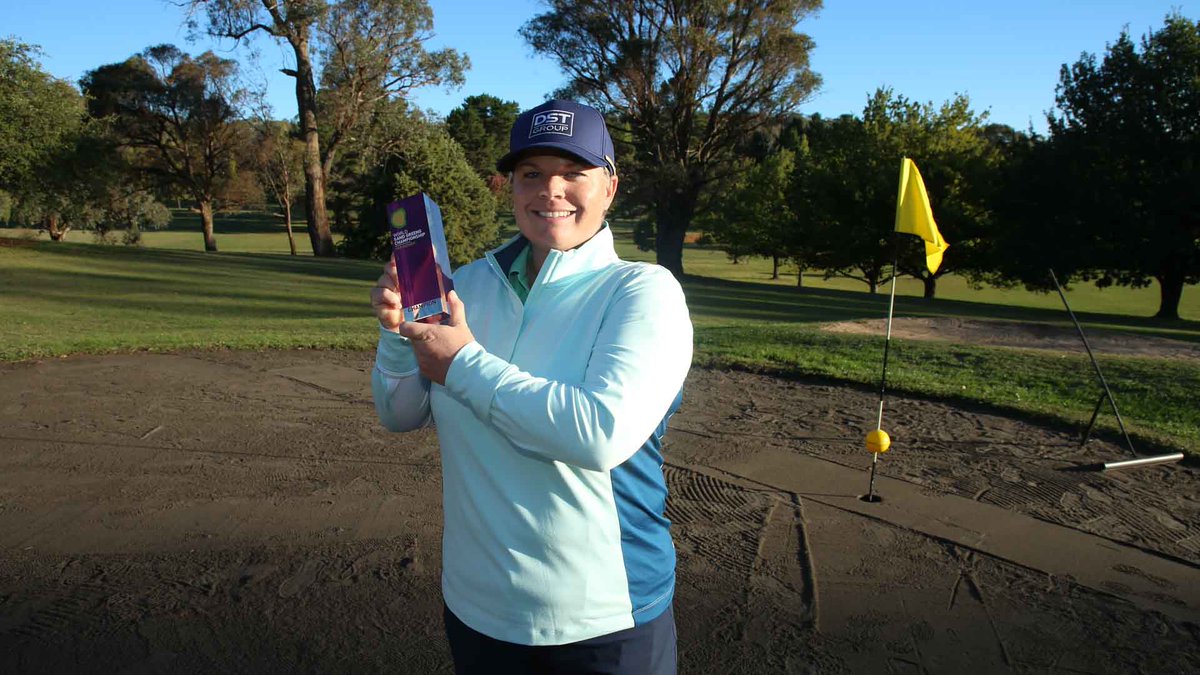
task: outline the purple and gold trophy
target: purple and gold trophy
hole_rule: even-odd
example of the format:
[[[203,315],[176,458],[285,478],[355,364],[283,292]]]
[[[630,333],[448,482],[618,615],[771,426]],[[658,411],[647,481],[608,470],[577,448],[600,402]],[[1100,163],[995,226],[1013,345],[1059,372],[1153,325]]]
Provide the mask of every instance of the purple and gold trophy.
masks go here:
[[[396,263],[404,321],[415,321],[427,323],[438,323],[449,314],[449,305],[446,295],[453,287],[441,214],[438,205],[423,192],[388,204],[387,215],[394,259]]]

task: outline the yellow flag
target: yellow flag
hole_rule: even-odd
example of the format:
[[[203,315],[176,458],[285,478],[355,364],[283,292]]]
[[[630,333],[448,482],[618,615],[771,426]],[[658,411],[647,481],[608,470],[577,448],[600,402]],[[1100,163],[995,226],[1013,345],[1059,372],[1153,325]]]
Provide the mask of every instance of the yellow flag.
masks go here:
[[[921,176],[914,162],[908,158],[903,158],[902,162],[896,212],[895,231],[919,236],[924,240],[927,266],[931,274],[936,272],[941,263],[943,253],[949,246],[942,238],[934,220],[927,193]]]

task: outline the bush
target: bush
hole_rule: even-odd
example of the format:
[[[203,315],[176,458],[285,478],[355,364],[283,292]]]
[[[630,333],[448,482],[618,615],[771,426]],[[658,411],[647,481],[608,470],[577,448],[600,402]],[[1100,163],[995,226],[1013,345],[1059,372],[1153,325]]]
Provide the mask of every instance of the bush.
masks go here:
[[[428,194],[441,209],[451,263],[455,268],[480,257],[486,250],[498,243],[497,199],[469,164],[461,147],[444,130],[415,117],[410,117],[404,126],[403,134],[373,170],[357,179],[355,190],[362,198],[359,204],[357,222],[348,230],[338,246],[340,252],[351,257],[385,259],[391,252],[387,236],[386,203],[420,192]]]

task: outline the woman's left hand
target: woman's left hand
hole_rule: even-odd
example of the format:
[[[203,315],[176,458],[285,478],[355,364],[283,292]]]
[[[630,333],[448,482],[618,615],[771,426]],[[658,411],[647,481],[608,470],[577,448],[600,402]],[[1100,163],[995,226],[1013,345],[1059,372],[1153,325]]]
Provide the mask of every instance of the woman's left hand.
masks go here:
[[[450,291],[447,297],[450,311],[449,319],[444,324],[428,324],[417,322],[402,322],[398,328],[399,334],[410,340],[422,375],[434,382],[444,385],[447,373],[456,354],[466,345],[476,340],[468,327],[465,307],[455,291]]]

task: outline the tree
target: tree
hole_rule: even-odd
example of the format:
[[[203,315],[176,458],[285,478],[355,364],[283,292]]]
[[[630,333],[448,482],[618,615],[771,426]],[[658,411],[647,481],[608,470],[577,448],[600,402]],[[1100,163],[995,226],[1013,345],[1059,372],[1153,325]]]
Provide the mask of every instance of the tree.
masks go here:
[[[758,255],[773,258],[773,279],[778,279],[780,260],[793,260],[799,268],[797,281],[800,286],[808,257],[806,251],[807,239],[801,235],[799,222],[792,210],[789,198],[795,178],[796,168],[795,152],[787,147],[782,147],[770,153],[743,174],[711,209],[697,220],[705,226],[705,232],[713,237],[731,257]]]
[[[508,151],[511,128],[520,112],[519,104],[512,101],[504,101],[494,96],[484,94],[467,97],[460,106],[450,111],[445,122],[447,133],[463,147],[468,161],[481,177],[487,179],[497,173],[496,162]]]
[[[815,116],[804,126],[804,144],[807,150],[797,156],[798,179],[791,196],[800,225],[810,236],[816,265],[824,269],[827,276],[841,276],[865,282],[873,294],[889,278],[884,275],[893,258],[888,244],[894,206],[899,155],[891,162],[894,152],[879,148],[877,138],[869,133],[862,120],[850,114],[830,120]]]
[[[1141,38],[1140,51],[1126,29],[1107,49],[1102,62],[1086,52],[1074,65],[1062,67],[1056,98],[1057,113],[1049,114],[1050,145],[1067,187],[1058,198],[1070,206],[1058,222],[1071,240],[1056,248],[1056,272],[1095,280],[1100,287],[1114,284],[1141,287],[1157,280],[1161,289],[1157,318],[1176,319],[1184,285],[1200,281],[1200,123],[1200,23],[1172,13],[1160,29]],[[1044,224],[1029,223],[1030,236],[1045,237]]]
[[[234,155],[241,145],[233,122],[240,117],[239,106],[240,92],[234,87],[236,63],[207,52],[193,59],[171,45],[158,45],[119,63],[103,66],[86,74],[80,83],[88,97],[88,108],[93,117],[108,120],[119,144],[133,153],[134,163],[144,175],[160,185],[179,187],[195,200],[200,214],[206,251],[217,251],[213,228],[214,201],[235,173]]]
[[[414,88],[432,84],[462,84],[462,72],[470,62],[453,50],[427,51],[423,46],[432,36],[432,13],[425,0],[190,0],[193,27],[198,26],[195,13],[206,13],[208,35],[232,38],[238,43],[259,30],[290,46],[297,68],[282,71],[296,80],[296,94],[301,134],[305,143],[304,169],[308,230],[314,254],[321,256],[334,253],[326,205],[326,185],[339,148],[379,100],[402,95]],[[324,95],[319,106],[318,71]],[[321,125],[328,129],[327,137],[322,141]]]
[[[735,0],[731,2],[697,2],[693,0],[550,0],[549,10],[526,23],[520,31],[536,52],[555,58],[569,79],[563,95],[579,97],[612,114],[614,141],[628,140],[630,153],[618,157],[623,173],[631,179],[624,199],[641,206],[652,219],[657,261],[678,276],[683,276],[682,245],[704,190],[740,169],[739,147],[761,127],[793,109],[812,92],[820,81],[807,64],[813,41],[794,29],[798,22],[821,6],[820,0]]]
[[[67,159],[75,150],[83,132],[86,115],[83,99],[71,85],[46,73],[35,58],[40,52],[36,47],[10,39],[0,40],[0,189],[8,193],[21,219],[35,218],[54,240],[62,240],[70,226],[62,222],[63,210],[68,206],[57,192],[63,185],[74,164]]]
[[[162,205],[130,166],[125,153],[116,145],[102,122],[90,121],[83,124],[72,136],[71,141],[53,154],[48,165],[38,172],[38,181],[22,190],[14,204],[13,214],[16,220],[37,226],[55,241],[62,241],[72,229],[91,230],[99,241],[108,242],[113,232],[124,231],[123,239],[126,244],[139,244],[144,229],[162,229],[170,224],[170,211]]]
[[[254,160],[257,176],[264,189],[279,208],[284,221],[291,255],[298,255],[292,227],[293,220],[292,205],[303,189],[303,171],[304,143],[297,138],[297,129],[290,123],[261,119],[256,122],[256,151]]]
[[[819,264],[832,274],[865,281],[873,293],[886,281],[885,270],[898,256],[898,272],[923,280],[926,297],[934,297],[937,279],[946,274],[984,269],[993,224],[990,201],[990,187],[995,183],[999,151],[983,132],[986,115],[972,113],[968,98],[961,94],[937,107],[913,102],[887,89],[879,89],[869,98],[861,120],[847,115],[832,121],[813,119],[808,126],[806,136],[810,151],[798,160],[806,175],[793,208],[819,243]],[[901,157],[914,159],[925,181],[939,228],[953,247],[936,274],[927,272],[922,244],[912,237],[893,237],[897,182]]]
[[[348,184],[342,188],[348,209],[355,209],[356,217],[349,223],[338,249],[349,256],[385,259],[391,251],[385,208],[388,202],[420,192],[426,192],[441,208],[451,264],[458,266],[479,258],[489,248],[497,244],[498,226],[494,197],[466,160],[462,149],[441,126],[430,123],[417,113],[404,111],[403,102],[392,102],[390,114],[375,116],[376,122],[369,131],[374,138],[363,146],[361,155],[348,153],[346,159],[359,165],[346,173]]]
[[[958,273],[974,278],[985,272],[990,262],[995,224],[992,203],[1002,155],[998,146],[990,140],[985,125],[987,113],[977,114],[972,110],[968,96],[959,94],[935,108],[932,104],[916,104],[887,90],[877,91],[864,112],[864,122],[869,133],[877,136],[880,147],[891,151],[892,157],[880,157],[884,166],[891,160],[891,194],[884,193],[888,205],[887,216],[880,221],[894,230],[895,196],[900,157],[907,156],[917,163],[930,196],[931,205],[940,231],[953,248],[935,273],[928,272],[923,242],[912,236],[899,238],[898,272],[923,281],[925,298],[935,297],[937,279],[947,274]]]

